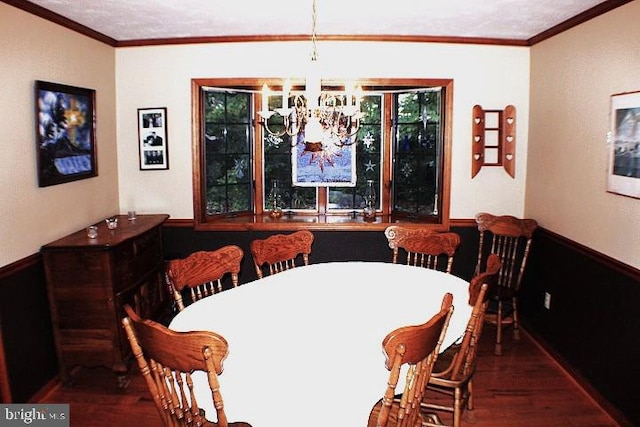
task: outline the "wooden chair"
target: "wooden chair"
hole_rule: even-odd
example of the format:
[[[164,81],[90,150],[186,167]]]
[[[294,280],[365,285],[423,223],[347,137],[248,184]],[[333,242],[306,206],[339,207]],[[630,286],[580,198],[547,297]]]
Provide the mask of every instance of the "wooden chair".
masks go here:
[[[438,359],[428,383],[427,389],[453,397],[452,405],[436,404],[427,399],[420,405],[423,409],[449,412],[453,414],[453,427],[461,427],[462,412],[466,407],[469,411],[473,411],[473,390],[472,383],[477,361],[477,348],[483,328],[485,311],[488,304],[488,288],[493,285],[501,266],[501,262],[497,254],[490,254],[487,263],[487,271],[474,276],[470,282],[469,289],[469,303],[473,308],[461,343],[453,346],[446,350]]]
[[[498,255],[502,263],[502,267],[499,273],[496,286],[490,293],[490,298],[492,302],[485,316],[485,322],[496,325],[496,338],[494,354],[502,355],[502,340],[503,326],[509,325],[513,326],[514,339],[519,341],[518,294],[525,269],[532,241],[532,236],[537,227],[537,222],[532,219],[519,219],[510,215],[496,216],[486,213],[478,213],[475,218],[480,235],[478,255],[475,274],[482,271],[482,264],[490,252]]]
[[[287,235],[281,234],[273,235],[265,239],[256,239],[251,242],[250,247],[257,276],[263,278],[263,266],[267,263],[269,274],[275,274],[291,268],[296,267],[296,259],[301,258],[304,265],[309,265],[309,257],[314,237],[313,233],[307,230],[302,230]]]
[[[429,229],[421,228],[410,228],[394,225],[386,228],[385,235],[393,252],[392,263],[398,263],[400,248],[406,253],[406,264],[440,270],[451,274],[451,270],[455,253],[460,244],[460,236],[452,232],[437,232]]]
[[[453,309],[452,303],[453,297],[448,292],[443,299],[440,312],[425,323],[420,325],[401,327],[391,332],[384,338],[382,345],[386,360],[384,365],[390,372],[387,388],[382,399],[372,408],[367,427],[385,427],[398,426],[417,427],[422,425],[429,420],[433,423],[438,424],[437,416],[429,417],[420,411],[420,404],[447,329]],[[394,398],[401,371],[403,365],[407,365],[406,381],[402,394],[398,399]]]
[[[165,426],[179,426],[252,427],[246,422],[228,423],[218,380],[218,376],[222,373],[224,360],[228,353],[228,345],[225,339],[216,333],[205,331],[175,332],[154,321],[140,318],[129,305],[124,305],[126,316],[121,320],[125,330],[135,358]],[[202,371],[207,374],[216,411],[217,423],[206,421],[204,411],[200,409],[194,395],[191,375],[196,371]]]
[[[183,294],[187,288],[191,303],[223,290],[223,279],[228,273],[231,278],[231,283],[234,288],[238,285],[238,275],[240,271],[243,252],[239,246],[229,245],[213,251],[202,251],[196,252],[183,259],[170,260],[167,264],[166,273],[166,279],[178,309],[184,309]]]

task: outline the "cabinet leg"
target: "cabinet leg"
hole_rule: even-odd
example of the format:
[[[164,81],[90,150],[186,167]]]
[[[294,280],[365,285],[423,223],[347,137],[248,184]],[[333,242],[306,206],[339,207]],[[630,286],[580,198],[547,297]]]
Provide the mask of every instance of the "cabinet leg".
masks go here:
[[[71,370],[69,368],[68,370],[66,366],[60,366],[60,372],[59,376],[61,383],[63,387],[73,387],[75,384]]]
[[[130,380],[128,376],[128,366],[123,362],[117,364],[113,367],[113,371],[116,376],[116,383],[118,391],[123,391],[127,389],[130,383]]]
[[[127,389],[130,383],[130,379],[129,379],[127,374],[125,373],[117,373],[116,376],[116,383],[118,390],[123,391]]]

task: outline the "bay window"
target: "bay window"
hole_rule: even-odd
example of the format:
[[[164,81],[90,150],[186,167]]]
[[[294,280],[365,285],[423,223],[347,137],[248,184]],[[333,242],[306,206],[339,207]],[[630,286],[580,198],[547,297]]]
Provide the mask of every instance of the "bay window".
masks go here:
[[[276,117],[268,122],[271,132],[267,131],[258,112],[263,108],[260,88],[264,81],[256,79],[212,79],[193,81],[194,127],[193,157],[194,171],[194,207],[196,228],[213,230],[270,229],[383,229],[391,222],[426,224],[435,228],[448,228],[450,167],[450,125],[452,80],[405,80],[363,81],[360,108],[362,118],[352,146],[307,149],[297,137],[278,133],[284,124]],[[295,165],[300,164],[320,175],[331,173],[339,162],[344,162],[348,156],[354,156],[355,184],[338,185],[294,182]],[[372,221],[365,221],[362,215],[367,180],[374,182],[376,218]],[[269,215],[276,192],[283,215],[277,218]]]

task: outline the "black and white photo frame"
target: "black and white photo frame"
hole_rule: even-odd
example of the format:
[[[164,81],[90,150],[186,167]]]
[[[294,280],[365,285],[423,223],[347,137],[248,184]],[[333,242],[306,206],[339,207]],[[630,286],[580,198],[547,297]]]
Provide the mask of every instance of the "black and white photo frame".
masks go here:
[[[167,108],[140,108],[138,112],[139,157],[140,170],[164,170],[169,169],[167,129]]]

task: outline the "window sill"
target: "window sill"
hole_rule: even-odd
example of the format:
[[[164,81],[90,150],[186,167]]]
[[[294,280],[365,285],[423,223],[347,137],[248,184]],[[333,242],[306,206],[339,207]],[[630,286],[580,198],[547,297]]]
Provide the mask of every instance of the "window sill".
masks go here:
[[[204,223],[195,223],[194,228],[199,231],[271,231],[288,230],[293,231],[302,229],[324,231],[382,231],[392,224],[401,224],[411,227],[425,227],[440,231],[449,229],[449,220],[445,219],[443,223],[432,223],[423,221],[407,219],[393,219],[388,215],[379,215],[372,221],[365,221],[360,214],[355,218],[350,216],[336,215],[284,215],[279,218],[272,218],[267,214],[263,215],[241,216],[232,218],[228,217],[214,220]]]

